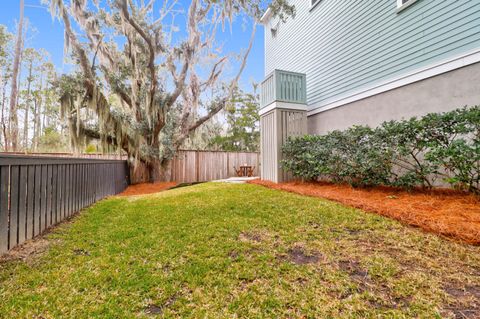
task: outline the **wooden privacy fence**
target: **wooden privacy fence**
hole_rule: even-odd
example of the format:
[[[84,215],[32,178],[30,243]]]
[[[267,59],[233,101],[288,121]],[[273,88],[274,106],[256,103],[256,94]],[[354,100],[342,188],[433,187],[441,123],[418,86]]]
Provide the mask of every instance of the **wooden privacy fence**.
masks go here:
[[[0,155],[0,254],[40,234],[51,226],[56,224],[82,209],[107,196],[119,193],[125,189],[128,184],[128,169],[126,161],[118,160],[108,160],[35,156]]]
[[[236,176],[234,167],[238,168],[243,165],[254,166],[254,175],[259,176],[260,154],[256,152],[234,152],[212,151],[198,151],[180,150],[173,159],[171,177],[172,181],[183,183],[199,182],[223,179]]]

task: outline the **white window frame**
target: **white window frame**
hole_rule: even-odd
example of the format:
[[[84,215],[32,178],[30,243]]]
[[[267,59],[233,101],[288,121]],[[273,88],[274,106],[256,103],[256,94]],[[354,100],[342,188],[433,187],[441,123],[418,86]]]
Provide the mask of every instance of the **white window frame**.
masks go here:
[[[403,3],[404,0],[397,0],[397,12],[399,12],[414,4],[414,3],[418,1],[419,0],[408,0],[407,2]]]

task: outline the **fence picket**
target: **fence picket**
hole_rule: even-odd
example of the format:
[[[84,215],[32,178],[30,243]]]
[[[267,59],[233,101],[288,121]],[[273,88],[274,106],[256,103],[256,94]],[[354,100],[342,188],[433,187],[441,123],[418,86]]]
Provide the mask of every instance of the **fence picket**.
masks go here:
[[[8,203],[9,193],[9,167],[0,167],[0,255],[8,250],[9,232],[8,230],[9,226],[9,207]]]
[[[15,247],[18,243],[18,227],[19,193],[19,187],[20,189],[19,180],[20,169],[19,166],[11,166],[10,187],[10,212],[9,235],[9,249]]]
[[[26,240],[33,238],[34,230],[34,202],[35,194],[34,190],[35,182],[35,166],[31,165],[27,167],[27,182],[26,187],[27,191],[26,196],[27,196],[26,207]]]
[[[41,180],[42,174],[41,176],[42,171],[41,170],[42,166],[41,165],[37,165],[33,167],[35,167],[34,183],[34,215],[33,213],[34,221],[34,229],[33,236],[40,234],[41,230],[41,214],[40,216],[41,208]]]
[[[27,192],[28,170],[28,166],[20,166],[19,190],[18,205],[18,244],[22,244],[26,239],[26,232],[27,210]]]
[[[41,183],[40,181],[41,189],[41,196],[40,203],[41,201],[40,210],[40,233],[41,233],[45,230],[46,226],[47,201],[47,169],[48,171],[47,165],[41,165]]]
[[[53,172],[52,165],[47,165],[47,169],[46,190],[46,202],[47,202],[45,214],[45,228],[47,228],[51,226],[52,222],[52,176]]]

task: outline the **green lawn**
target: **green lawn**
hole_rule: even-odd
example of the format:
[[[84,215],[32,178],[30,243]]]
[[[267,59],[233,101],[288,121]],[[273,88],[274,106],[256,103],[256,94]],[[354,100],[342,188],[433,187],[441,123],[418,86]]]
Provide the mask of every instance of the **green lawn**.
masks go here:
[[[141,318],[162,317],[231,318],[379,318],[440,318],[449,314],[480,314],[480,248],[459,244],[404,226],[397,222],[321,199],[311,198],[249,185],[207,183],[145,196],[105,200],[84,211],[72,222],[64,224],[48,235],[49,248],[44,252],[22,260],[13,260],[0,264],[0,318]]]

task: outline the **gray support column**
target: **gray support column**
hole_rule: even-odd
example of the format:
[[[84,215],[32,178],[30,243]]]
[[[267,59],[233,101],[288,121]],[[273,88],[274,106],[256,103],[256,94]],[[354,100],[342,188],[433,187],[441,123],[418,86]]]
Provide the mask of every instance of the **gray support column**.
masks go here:
[[[261,114],[260,126],[261,136],[261,179],[271,181],[277,183],[290,180],[292,176],[283,170],[281,166],[282,154],[282,147],[289,137],[294,136],[299,136],[307,134],[307,120],[306,111],[298,108],[288,108],[288,103],[282,103],[281,107],[274,107],[267,112]]]
[[[281,164],[282,156],[282,147],[290,136],[299,136],[307,133],[307,118],[306,109],[307,105],[306,90],[306,75],[301,73],[292,72],[281,70],[276,70],[268,75],[261,85],[261,108],[260,113],[261,149],[261,179],[271,181],[278,183],[289,180],[291,176],[282,170]]]

